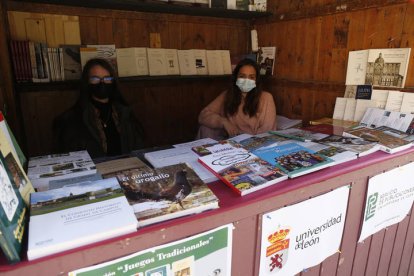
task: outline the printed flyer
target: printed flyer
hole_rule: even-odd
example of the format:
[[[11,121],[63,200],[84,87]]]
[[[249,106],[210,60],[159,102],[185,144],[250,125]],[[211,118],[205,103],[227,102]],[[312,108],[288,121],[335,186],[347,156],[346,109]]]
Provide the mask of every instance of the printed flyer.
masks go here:
[[[228,224],[206,232],[184,239],[141,251],[121,258],[97,265],[77,270],[69,273],[68,276],[94,276],[98,275],[107,276],[125,275],[144,276],[172,276],[221,275],[231,276],[232,231],[233,225]]]
[[[414,163],[411,163],[386,172],[375,176],[369,179],[365,210],[363,223],[360,237],[358,242],[361,242],[369,236],[381,230],[386,227],[401,221],[407,216],[412,206],[414,199],[414,182],[412,179],[414,168]]]
[[[262,224],[262,231],[260,263],[260,270],[259,275],[285,275],[290,276],[300,272],[307,268],[317,265],[336,252],[340,249],[346,215],[349,192],[349,188],[345,186],[319,196],[294,205],[288,206],[268,213],[263,215]]]

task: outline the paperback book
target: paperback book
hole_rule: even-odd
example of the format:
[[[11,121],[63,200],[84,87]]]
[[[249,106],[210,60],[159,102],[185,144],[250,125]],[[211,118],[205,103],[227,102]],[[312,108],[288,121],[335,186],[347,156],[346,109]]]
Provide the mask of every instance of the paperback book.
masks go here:
[[[29,260],[33,260],[46,256],[78,247],[136,231],[138,224],[132,209],[128,203],[124,194],[120,186],[115,178],[111,178],[89,183],[81,183],[47,191],[34,193],[31,195],[30,210],[29,235],[28,250],[27,254]]]
[[[381,145],[380,150],[391,154],[400,151],[407,149],[412,146],[412,142],[393,136],[381,129],[375,128],[374,129],[361,126],[353,129],[348,130],[344,132],[344,135],[354,137],[359,137],[369,141],[377,142]]]
[[[27,207],[26,206],[15,182],[15,175],[7,168],[5,159],[0,152],[0,246],[6,259],[12,264],[21,260],[21,256],[23,237],[26,230],[26,224],[28,213]]]
[[[271,164],[280,168],[288,174],[289,178],[293,178],[319,170],[333,165],[334,164],[333,160],[321,155],[310,149],[304,147],[295,143],[288,143],[272,147],[254,151],[253,153]]]
[[[360,157],[374,152],[380,150],[380,145],[376,142],[369,141],[364,139],[360,138],[345,137],[340,135],[331,135],[317,142],[328,145],[345,149],[356,153]]]
[[[83,175],[94,174],[96,173],[96,169],[95,165],[87,151],[76,151],[67,153],[47,155],[43,156],[33,157],[29,159],[28,170],[28,176],[34,187],[39,191],[43,191],[49,189],[49,181],[52,180],[63,179],[75,177]]]
[[[334,164],[332,165],[337,165],[346,162],[356,159],[357,159],[358,156],[356,152],[350,151],[346,149],[331,145],[320,143],[320,141],[316,142],[294,142],[302,146],[315,152],[316,154],[324,156],[333,160]]]
[[[129,203],[133,208],[136,216],[142,226],[192,214],[199,213],[208,210],[218,208],[218,199],[208,187],[186,163],[179,164],[153,169],[135,169],[119,172],[116,176],[127,198]]]
[[[287,179],[286,173],[280,169],[259,158],[250,152],[242,148],[236,147],[227,141],[223,141],[216,144],[206,146],[205,154],[199,158],[199,162],[201,163],[210,170],[229,187],[238,194],[242,196],[264,188],[270,186]]]
[[[271,133],[284,137],[295,140],[303,141],[304,142],[317,141],[328,136],[327,134],[322,133],[318,133],[302,129],[295,128],[292,128],[288,129],[275,131],[271,131]]]

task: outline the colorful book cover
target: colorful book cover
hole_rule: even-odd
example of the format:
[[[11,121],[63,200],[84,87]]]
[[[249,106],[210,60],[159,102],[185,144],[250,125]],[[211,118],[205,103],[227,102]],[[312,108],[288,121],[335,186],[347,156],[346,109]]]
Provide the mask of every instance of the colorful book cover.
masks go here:
[[[14,263],[20,261],[20,255],[22,248],[23,235],[25,231],[28,211],[26,205],[23,200],[15,183],[16,175],[9,170],[6,164],[6,160],[0,152],[0,246],[9,263]],[[9,156],[13,157],[10,152]]]
[[[286,143],[288,144],[279,145],[277,146],[254,151],[253,153],[259,157],[265,160],[271,164],[278,167],[287,172],[290,178],[292,178],[312,172],[332,165],[335,163],[331,159],[316,153],[314,151],[299,145],[295,143]]]
[[[112,178],[90,182],[80,183],[60,188],[32,194],[30,202],[29,243],[28,244],[28,259],[32,260],[60,252],[136,231],[138,224],[131,207],[129,205],[118,182],[115,178]]]
[[[238,142],[243,148],[249,151],[251,151],[265,147],[274,146],[281,142],[286,141],[287,139],[283,137],[277,135],[271,134],[263,136],[258,135],[247,138]]]
[[[211,209],[218,208],[218,199],[210,189],[186,163],[179,164],[153,169],[134,169],[121,172],[117,174],[117,178],[130,204],[133,208],[136,216],[142,226],[200,212]]]

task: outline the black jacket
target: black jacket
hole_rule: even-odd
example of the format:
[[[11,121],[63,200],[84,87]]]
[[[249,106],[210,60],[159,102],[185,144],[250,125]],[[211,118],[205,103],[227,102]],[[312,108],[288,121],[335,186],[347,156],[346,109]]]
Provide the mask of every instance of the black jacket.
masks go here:
[[[55,143],[55,147],[58,152],[67,152],[81,150],[87,150],[91,156],[93,158],[106,156],[106,152],[105,143],[102,142],[102,130],[98,129],[97,113],[91,102],[82,105],[77,104],[54,120],[53,128]],[[144,134],[141,126],[134,116],[132,110],[128,107],[119,103],[113,103],[112,106],[118,117],[118,127],[120,135],[122,154],[130,153],[133,150],[139,149],[144,147]]]

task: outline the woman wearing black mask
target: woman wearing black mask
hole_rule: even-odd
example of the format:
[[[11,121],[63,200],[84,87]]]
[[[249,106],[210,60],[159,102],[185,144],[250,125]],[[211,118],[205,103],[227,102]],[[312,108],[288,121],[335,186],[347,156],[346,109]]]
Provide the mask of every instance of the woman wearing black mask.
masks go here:
[[[85,65],[82,74],[80,94],[76,104],[70,109],[58,117],[54,122],[54,131],[59,152],[66,152],[87,149],[92,158],[107,156],[124,154],[143,147],[143,132],[140,125],[133,115],[132,111],[126,104],[119,91],[117,78],[111,65],[105,59],[91,59]]]

